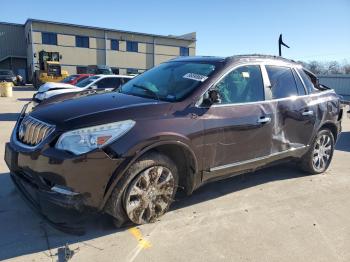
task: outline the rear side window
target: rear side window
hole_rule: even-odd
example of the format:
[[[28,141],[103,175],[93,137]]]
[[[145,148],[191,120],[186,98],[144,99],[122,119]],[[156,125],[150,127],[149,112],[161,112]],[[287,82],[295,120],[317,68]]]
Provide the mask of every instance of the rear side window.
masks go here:
[[[307,89],[309,93],[312,93],[314,90],[314,86],[309,76],[305,73],[303,69],[299,68],[297,69]]]
[[[100,88],[116,88],[120,87],[121,83],[119,78],[105,78],[101,79],[101,80],[97,82],[97,87]]]
[[[266,69],[270,80],[273,99],[285,98],[287,97],[294,96],[298,95],[297,87],[294,78],[291,68],[286,67],[274,66],[266,66]]]
[[[221,100],[221,104],[229,104],[251,102],[261,101],[264,100],[264,89],[262,76],[260,66],[256,65],[250,65],[246,66],[243,66],[233,70],[224,77],[220,82],[216,84],[215,88],[218,92]]]

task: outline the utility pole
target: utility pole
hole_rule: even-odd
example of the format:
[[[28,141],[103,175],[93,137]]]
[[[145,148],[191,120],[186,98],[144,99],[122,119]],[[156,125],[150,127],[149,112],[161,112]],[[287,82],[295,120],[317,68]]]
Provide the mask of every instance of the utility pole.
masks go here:
[[[280,34],[278,42],[279,48],[279,56],[283,56],[282,55],[281,47],[282,45],[288,48],[290,48],[288,45],[283,42],[282,38],[282,34]]]

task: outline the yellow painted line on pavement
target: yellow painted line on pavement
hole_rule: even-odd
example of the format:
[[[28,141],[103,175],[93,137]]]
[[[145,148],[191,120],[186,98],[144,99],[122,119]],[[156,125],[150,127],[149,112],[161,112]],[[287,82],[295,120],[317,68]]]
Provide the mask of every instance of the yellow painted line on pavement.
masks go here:
[[[133,227],[129,229],[129,231],[134,237],[138,242],[139,247],[141,247],[143,249],[147,249],[151,247],[152,247],[151,243],[145,239],[143,237],[142,233],[138,228],[134,227]]]

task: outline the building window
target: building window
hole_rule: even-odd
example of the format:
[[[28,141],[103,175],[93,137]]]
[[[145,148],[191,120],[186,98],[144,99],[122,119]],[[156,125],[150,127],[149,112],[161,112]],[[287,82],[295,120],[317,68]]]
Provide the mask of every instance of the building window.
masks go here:
[[[189,48],[187,47],[180,47],[180,56],[189,56]]]
[[[76,36],[76,47],[90,48],[89,47],[89,37],[83,36]]]
[[[119,50],[119,41],[118,40],[112,39],[111,42],[111,48],[110,46],[111,50]]]
[[[127,51],[132,52],[138,52],[138,42],[131,41],[127,41]]]
[[[55,33],[46,33],[42,32],[41,35],[42,33],[42,44],[53,45],[57,45],[57,34]]]
[[[138,74],[138,72],[139,74],[138,69],[134,68],[127,68],[126,72],[128,73],[126,74]]]

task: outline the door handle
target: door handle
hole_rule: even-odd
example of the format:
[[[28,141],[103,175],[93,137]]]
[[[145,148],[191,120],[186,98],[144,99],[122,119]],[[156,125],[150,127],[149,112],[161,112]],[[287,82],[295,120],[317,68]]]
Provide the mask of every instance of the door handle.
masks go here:
[[[315,113],[311,110],[306,110],[308,111],[305,111],[301,114],[304,116],[311,116]]]
[[[268,123],[272,120],[271,119],[270,117],[263,117],[259,118],[257,122],[263,124]]]

